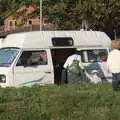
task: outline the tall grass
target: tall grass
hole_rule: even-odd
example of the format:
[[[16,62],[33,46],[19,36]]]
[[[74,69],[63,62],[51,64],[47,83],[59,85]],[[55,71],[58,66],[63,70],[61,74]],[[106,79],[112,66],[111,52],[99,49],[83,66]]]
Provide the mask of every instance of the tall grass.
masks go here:
[[[99,84],[95,85],[91,84],[77,84],[71,85],[73,84],[69,85],[62,85],[58,86],[54,85],[40,86],[27,87],[19,88],[1,88],[0,91],[0,120],[120,120],[120,91],[116,92],[112,90],[112,88],[110,84]]]

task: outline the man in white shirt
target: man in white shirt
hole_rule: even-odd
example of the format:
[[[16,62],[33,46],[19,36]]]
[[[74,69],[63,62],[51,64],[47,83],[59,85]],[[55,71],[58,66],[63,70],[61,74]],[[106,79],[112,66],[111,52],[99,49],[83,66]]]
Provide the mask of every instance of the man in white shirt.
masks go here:
[[[81,63],[81,56],[77,54],[72,54],[74,55],[69,56],[66,61],[63,67],[66,69],[66,67],[67,69],[69,65],[70,66],[72,64],[73,60],[78,60],[79,62],[80,60],[79,65],[82,69],[83,67]]]
[[[83,80],[84,78],[84,74],[83,76],[84,68],[81,62],[81,57],[77,51],[74,53],[74,54],[68,57],[64,65],[63,64],[64,69],[66,72],[66,83],[70,82],[68,83],[74,83],[78,81],[78,79],[79,81],[81,76]],[[75,74],[76,73],[73,73],[69,71],[69,67],[73,62],[74,60],[78,60],[79,62],[79,66],[80,72],[79,70],[80,76]],[[68,77],[69,76],[71,77]],[[69,79],[69,80],[68,81],[68,79]]]
[[[107,61],[108,68],[110,72],[111,72],[113,76],[112,85],[114,90],[115,90],[119,89],[120,85],[120,50],[116,49],[115,49],[111,51],[108,56]]]

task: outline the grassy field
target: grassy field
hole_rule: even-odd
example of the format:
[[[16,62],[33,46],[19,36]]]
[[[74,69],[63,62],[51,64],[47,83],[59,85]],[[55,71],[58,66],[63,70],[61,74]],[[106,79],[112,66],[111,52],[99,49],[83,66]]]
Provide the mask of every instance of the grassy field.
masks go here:
[[[96,85],[88,84],[77,84],[75,85],[65,85],[55,86],[57,85],[38,86],[18,88],[0,88],[0,120],[120,120],[120,91],[116,92],[112,90],[112,88],[110,84],[100,84]]]

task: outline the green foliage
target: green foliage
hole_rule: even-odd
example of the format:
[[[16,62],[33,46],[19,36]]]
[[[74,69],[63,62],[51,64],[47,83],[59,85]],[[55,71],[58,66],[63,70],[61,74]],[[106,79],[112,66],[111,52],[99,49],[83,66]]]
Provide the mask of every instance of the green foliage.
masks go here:
[[[40,98],[41,96],[39,95],[40,91],[40,87],[39,89],[36,87],[31,88],[33,89],[29,88],[22,88],[18,89],[12,88],[1,89],[0,92],[0,120],[14,120],[12,119],[17,120],[34,120],[32,119],[37,120],[40,116],[41,118],[41,103]]]
[[[87,20],[90,28],[99,30],[105,28],[106,26],[110,26],[116,28],[116,26],[120,24],[120,20],[119,16],[120,12],[120,5],[119,7],[120,1],[118,0],[88,0],[90,1],[86,0],[55,0],[57,1],[49,0],[44,0],[43,5],[43,15],[48,16],[49,19],[58,25],[58,29],[80,29],[83,20]]]
[[[101,120],[119,120],[120,116],[119,114],[120,108],[120,92],[114,92],[112,89],[110,84],[99,84],[95,85],[91,84],[87,84],[83,83],[83,84],[73,84],[57,86],[56,85],[38,86],[29,87],[17,88],[0,88],[0,120],[52,120],[96,120],[94,119]]]

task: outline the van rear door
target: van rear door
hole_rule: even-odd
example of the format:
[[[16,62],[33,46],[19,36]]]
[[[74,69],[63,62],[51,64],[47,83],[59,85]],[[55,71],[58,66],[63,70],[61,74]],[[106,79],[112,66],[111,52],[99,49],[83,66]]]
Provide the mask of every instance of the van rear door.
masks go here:
[[[51,54],[49,49],[42,49],[40,50],[31,50],[23,51],[18,61],[17,62],[15,67],[14,68],[14,85],[17,86],[30,86],[34,84],[50,84],[54,83],[54,75],[52,61]]]

